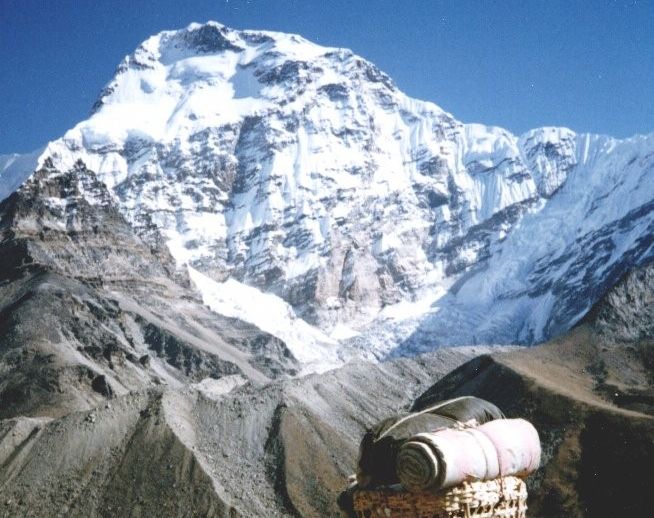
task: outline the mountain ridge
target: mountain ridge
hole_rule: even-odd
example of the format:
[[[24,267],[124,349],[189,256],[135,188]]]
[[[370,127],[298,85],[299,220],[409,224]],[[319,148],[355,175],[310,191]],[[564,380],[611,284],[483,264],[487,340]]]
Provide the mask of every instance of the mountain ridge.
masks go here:
[[[155,247],[139,238],[115,206],[107,188],[79,161],[70,171],[59,171],[49,162],[13,194],[0,203],[0,397],[0,419],[23,415],[57,417],[74,410],[89,408],[116,396],[160,384],[178,388],[195,383],[209,383],[225,377],[261,385],[276,377],[297,374],[299,363],[281,340],[237,318],[224,318],[208,310],[192,290],[189,277],[178,271],[165,245]]]

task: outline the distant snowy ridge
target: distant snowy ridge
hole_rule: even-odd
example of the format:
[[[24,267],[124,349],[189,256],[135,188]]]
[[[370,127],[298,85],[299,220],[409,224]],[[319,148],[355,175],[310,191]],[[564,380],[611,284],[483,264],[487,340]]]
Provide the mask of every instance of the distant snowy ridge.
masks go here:
[[[22,184],[31,174],[37,167],[39,163],[39,159],[43,152],[43,148],[26,154],[18,154],[0,155],[0,202],[21,186]]]
[[[211,22],[152,36],[125,58],[95,104],[93,115],[47,146],[39,160],[49,157],[64,170],[80,159],[108,186],[120,210],[146,240],[156,231],[164,236],[178,264],[219,283],[221,312],[228,311],[226,286],[241,294],[247,286],[272,294],[292,307],[287,325],[319,332],[308,343],[328,356],[334,351],[328,340],[339,338],[342,358],[354,351],[381,358],[391,354],[407,354],[445,344],[538,342],[569,328],[622,272],[651,259],[654,137],[624,139],[578,134],[564,128],[538,128],[518,137],[501,128],[461,123],[434,104],[411,99],[399,91],[387,75],[349,50],[321,47],[295,35],[261,31],[239,31]]]

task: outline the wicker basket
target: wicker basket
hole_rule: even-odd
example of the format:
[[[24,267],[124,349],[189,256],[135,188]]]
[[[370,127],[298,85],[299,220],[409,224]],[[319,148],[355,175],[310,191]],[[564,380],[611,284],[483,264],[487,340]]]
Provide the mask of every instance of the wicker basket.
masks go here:
[[[354,509],[358,518],[371,518],[375,517],[396,518],[526,518],[527,494],[525,483],[517,477],[505,477],[497,480],[466,482],[453,488],[436,493],[413,493],[389,489],[379,490],[359,490],[354,492]]]

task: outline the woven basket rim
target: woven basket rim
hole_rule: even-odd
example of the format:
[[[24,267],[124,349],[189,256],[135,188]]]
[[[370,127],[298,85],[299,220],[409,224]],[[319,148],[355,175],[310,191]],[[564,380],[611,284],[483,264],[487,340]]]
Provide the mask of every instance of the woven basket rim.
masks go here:
[[[413,492],[406,489],[399,484],[368,489],[364,488],[358,488],[354,492],[363,493],[407,494],[416,495],[424,495],[439,496],[464,487],[474,488],[478,490],[495,491],[498,487],[507,488],[524,485],[524,481],[521,477],[513,476],[504,476],[489,480],[473,480],[465,481],[458,485],[448,488],[437,490],[429,490],[418,492]]]
[[[454,515],[463,511],[478,510],[473,516],[485,517],[502,516],[523,516],[526,511],[527,490],[524,481],[518,477],[509,476],[487,481],[468,481],[454,487],[439,491],[409,492],[400,487],[388,487],[373,489],[358,489],[353,492],[354,510],[360,513],[373,511],[372,516],[427,516]]]

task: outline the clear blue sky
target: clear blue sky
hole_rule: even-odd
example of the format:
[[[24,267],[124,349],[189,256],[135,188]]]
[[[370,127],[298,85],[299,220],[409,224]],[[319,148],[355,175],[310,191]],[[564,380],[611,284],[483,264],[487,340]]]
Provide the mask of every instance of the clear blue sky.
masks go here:
[[[192,21],[216,20],[236,28],[267,29],[298,33],[320,44],[350,48],[381,67],[411,96],[435,102],[463,121],[499,125],[518,133],[541,125],[564,125],[576,130],[624,136],[654,131],[654,1],[497,0],[491,1],[361,0],[0,0],[0,153],[29,151],[62,134],[86,116],[103,85],[110,80],[119,61],[150,35],[163,30],[183,27]]]

